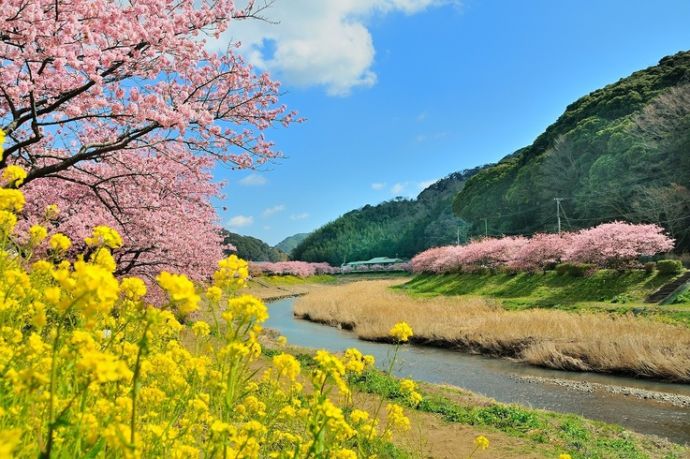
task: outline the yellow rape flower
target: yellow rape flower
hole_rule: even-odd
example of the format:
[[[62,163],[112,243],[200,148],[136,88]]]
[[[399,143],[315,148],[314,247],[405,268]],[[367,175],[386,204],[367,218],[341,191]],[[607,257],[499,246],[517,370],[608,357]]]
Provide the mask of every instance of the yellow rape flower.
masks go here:
[[[336,451],[335,451],[332,456],[333,459],[357,459],[357,455],[354,450],[348,449],[340,449]]]
[[[111,354],[95,350],[91,350],[82,353],[81,357],[77,362],[77,367],[81,370],[89,374],[92,380],[102,383],[117,381],[123,379],[128,380],[133,374],[124,361],[117,359],[117,357]]]
[[[413,337],[413,332],[410,326],[405,322],[399,322],[393,326],[389,332],[390,336],[394,337],[398,342],[407,342],[412,335]]]
[[[201,321],[196,321],[192,326],[192,330],[195,336],[200,337],[204,337],[209,335],[210,333],[210,327],[207,322]]]
[[[24,195],[21,191],[16,189],[12,189],[0,188],[0,210],[4,210],[18,212],[22,210],[25,205],[25,199]]]
[[[68,237],[61,233],[55,233],[50,239],[49,244],[52,249],[58,252],[62,252],[66,251],[71,247],[72,243]]]
[[[172,303],[176,306],[178,311],[181,315],[185,316],[197,310],[200,297],[196,293],[193,283],[184,275],[173,274],[164,271],[156,277],[159,285],[167,292]]]
[[[559,455],[559,459],[572,459],[571,455],[569,454],[564,453]]]
[[[30,239],[33,244],[37,244],[41,242],[46,239],[48,232],[45,227],[41,225],[35,224],[30,227],[29,231]]]
[[[284,375],[288,378],[293,381],[296,379],[299,374],[301,369],[300,364],[295,357],[289,354],[281,354],[273,357],[273,363],[274,367],[278,370],[279,375]]]
[[[218,269],[213,276],[215,285],[221,288],[227,288],[240,287],[244,286],[249,275],[248,264],[246,261],[239,258],[235,255],[232,255],[218,262]]]
[[[369,418],[369,413],[365,411],[357,409],[355,409],[351,412],[350,417],[352,423],[357,424],[368,420]]]
[[[14,186],[18,186],[22,184],[26,178],[28,174],[24,169],[19,166],[15,165],[8,165],[2,172],[2,179],[7,183]]]
[[[206,291],[206,295],[207,299],[213,302],[219,302],[222,296],[222,290],[219,288],[215,286],[210,286],[212,287],[208,287]]]
[[[392,428],[399,431],[405,431],[409,430],[410,426],[410,420],[404,414],[403,408],[396,404],[387,404],[386,408],[388,425]]]
[[[480,435],[476,437],[474,441],[475,445],[478,449],[485,450],[489,447],[490,442],[489,441],[485,436],[481,435]],[[559,459],[567,459],[562,457]]]
[[[12,233],[17,222],[17,218],[15,214],[11,212],[4,210],[0,210],[0,232],[6,235]]]
[[[226,312],[230,314],[223,313],[223,318],[227,321],[233,320],[244,321],[255,321],[259,323],[264,322],[268,317],[267,307],[256,297],[249,295],[243,295],[228,300],[228,307]]]
[[[115,249],[120,248],[123,244],[120,234],[115,230],[107,226],[99,225],[94,228],[92,232],[92,236],[85,238],[85,243],[90,247],[107,247],[111,249]]]
[[[55,204],[51,204],[47,206],[46,207],[44,213],[45,218],[48,220],[54,220],[58,217],[60,212],[59,207]]]
[[[135,277],[127,277],[122,279],[121,284],[121,291],[124,296],[129,299],[133,300],[137,300],[143,297],[147,292],[146,285],[143,280]]]
[[[4,430],[0,431],[0,458],[13,458],[13,452],[19,443],[21,439],[21,433],[20,429],[11,429],[9,430]],[[1,129],[0,132],[4,136]],[[2,143],[0,140],[0,145]]]
[[[98,249],[92,254],[91,258],[91,262],[102,267],[111,273],[115,271],[117,266],[115,261],[110,251],[107,248],[103,247]]]

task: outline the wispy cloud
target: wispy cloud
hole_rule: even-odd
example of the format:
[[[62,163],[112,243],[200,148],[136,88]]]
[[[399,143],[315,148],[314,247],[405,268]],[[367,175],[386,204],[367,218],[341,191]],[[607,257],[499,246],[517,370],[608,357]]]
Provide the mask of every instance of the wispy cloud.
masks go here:
[[[385,188],[386,184],[387,183],[381,182],[376,182],[371,184],[371,188],[374,190],[379,191]]]
[[[427,111],[423,111],[417,115],[416,120],[417,122],[421,122],[425,121],[428,117],[428,113]]]
[[[302,212],[304,213],[292,214],[290,217],[291,220],[295,220],[295,221],[299,220],[303,220],[309,218],[310,214],[306,212]]]
[[[267,179],[259,174],[253,173],[241,179],[238,183],[244,186],[261,186],[267,184]]]
[[[401,183],[403,182],[399,182],[394,184],[391,188],[391,193],[395,195],[399,195],[403,193],[405,190],[407,186],[407,182]]]
[[[254,217],[252,216],[237,215],[229,219],[227,223],[228,227],[232,229],[246,227],[252,225],[254,222]]]
[[[278,213],[282,212],[286,209],[286,205],[281,204],[268,208],[264,209],[263,213],[262,211],[262,215],[265,219],[266,218],[270,217]]]

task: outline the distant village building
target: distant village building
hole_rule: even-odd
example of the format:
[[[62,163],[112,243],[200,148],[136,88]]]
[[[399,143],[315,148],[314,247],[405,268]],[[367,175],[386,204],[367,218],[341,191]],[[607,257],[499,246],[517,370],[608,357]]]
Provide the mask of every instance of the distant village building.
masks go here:
[[[345,263],[341,265],[341,268],[348,268],[354,270],[361,268],[368,268],[376,266],[385,267],[389,267],[393,265],[404,263],[407,261],[399,258],[376,257],[366,261],[354,261]]]

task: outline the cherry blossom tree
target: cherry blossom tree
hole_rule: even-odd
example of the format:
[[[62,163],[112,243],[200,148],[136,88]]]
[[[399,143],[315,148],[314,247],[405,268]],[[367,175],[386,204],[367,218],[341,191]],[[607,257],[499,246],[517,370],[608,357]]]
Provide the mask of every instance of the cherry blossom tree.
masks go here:
[[[653,224],[634,224],[622,222],[613,222],[580,231],[572,235],[572,239],[564,259],[571,261],[586,263],[592,263],[602,267],[621,268],[630,267],[636,265],[639,258],[643,256],[652,256],[658,253],[671,251],[674,246],[674,241],[664,233],[663,227]]]
[[[558,263],[563,259],[570,244],[572,237],[568,232],[563,234],[535,234],[514,254],[507,264],[512,269],[520,271],[534,271],[543,270],[548,266]]]
[[[258,74],[230,47],[224,53],[211,53],[204,48],[207,37],[217,37],[237,20],[260,17],[261,9],[251,0],[243,10],[235,7],[233,0],[5,0],[0,11],[0,128],[8,135],[0,167],[18,163],[29,172],[23,184],[32,203],[27,210],[27,220],[37,220],[45,203],[58,203],[63,210],[58,229],[78,238],[87,226],[108,223],[123,233],[128,245],[120,255],[126,270],[171,269],[180,263],[200,263],[195,274],[204,275],[209,259],[222,257],[221,241],[209,201],[220,189],[211,183],[210,169],[217,161],[234,168],[254,167],[280,155],[262,133],[275,124],[294,122],[294,114],[278,103],[279,85],[266,74]]]
[[[335,274],[340,270],[331,266],[327,263],[314,263],[299,261],[287,261],[283,262],[250,262],[250,272],[253,276],[260,275],[291,275],[301,277],[306,277],[314,275],[327,274]]]

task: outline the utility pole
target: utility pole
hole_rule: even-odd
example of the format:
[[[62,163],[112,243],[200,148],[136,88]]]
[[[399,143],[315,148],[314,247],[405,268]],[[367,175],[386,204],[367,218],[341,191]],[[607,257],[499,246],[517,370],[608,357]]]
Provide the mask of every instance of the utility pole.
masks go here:
[[[483,218],[485,225],[485,237],[488,237],[488,218]]]
[[[559,236],[561,233],[561,224],[560,209],[560,205],[561,201],[565,198],[554,198],[555,202],[556,200],[557,208],[557,213],[558,231]]]
[[[456,245],[460,245],[460,227],[458,224],[457,230],[457,234]]]

